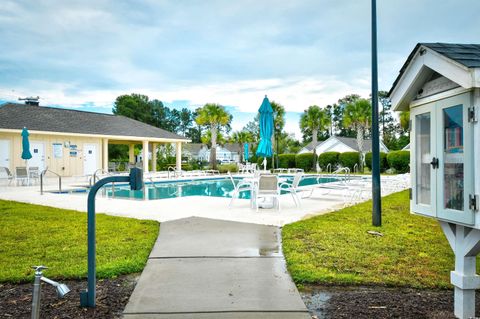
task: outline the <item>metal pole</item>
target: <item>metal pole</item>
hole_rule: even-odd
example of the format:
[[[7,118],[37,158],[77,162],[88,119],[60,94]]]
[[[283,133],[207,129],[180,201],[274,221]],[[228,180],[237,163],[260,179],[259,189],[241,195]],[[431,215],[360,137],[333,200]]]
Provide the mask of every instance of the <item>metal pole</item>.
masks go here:
[[[381,201],[380,178],[380,166],[379,143],[378,109],[378,81],[377,58],[377,34],[376,11],[376,0],[372,0],[372,43],[372,200],[373,204],[372,221],[373,226],[381,226]]]
[[[129,176],[113,176],[102,179],[93,185],[88,194],[87,210],[88,226],[87,224],[88,240],[88,281],[87,290],[80,293],[80,305],[83,307],[95,307],[96,289],[96,242],[95,213],[95,197],[97,192],[106,184],[116,182],[129,182],[132,190],[137,190],[143,188],[142,177],[142,170],[134,167],[131,171]]]
[[[39,319],[40,317],[40,306],[41,288],[41,284],[42,270],[47,268],[43,266],[38,266],[33,268],[35,268],[35,270],[34,287],[32,297],[32,309],[31,318],[34,319]]]

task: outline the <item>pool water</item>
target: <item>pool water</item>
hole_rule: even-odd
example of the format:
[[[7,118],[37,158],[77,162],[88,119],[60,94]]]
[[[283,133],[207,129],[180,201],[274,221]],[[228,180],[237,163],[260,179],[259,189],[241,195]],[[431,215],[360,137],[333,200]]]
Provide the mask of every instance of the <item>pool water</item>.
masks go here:
[[[203,196],[226,197],[231,198],[233,194],[234,188],[229,178],[216,178],[214,179],[188,180],[184,181],[164,182],[157,182],[153,185],[152,183],[146,183],[144,189],[139,191],[131,191],[128,185],[115,185],[112,190],[112,186],[105,186],[102,190],[102,194],[107,197],[141,199],[146,199],[151,200],[193,196]],[[305,177],[300,183],[300,186],[305,186],[317,184],[317,176],[314,175]],[[318,183],[327,183],[337,181],[337,179],[328,177],[322,177],[318,179]],[[244,199],[250,199],[250,192],[241,192],[239,198]],[[285,178],[287,183],[291,183],[294,177],[290,176],[281,176]],[[237,184],[242,178],[235,178]]]

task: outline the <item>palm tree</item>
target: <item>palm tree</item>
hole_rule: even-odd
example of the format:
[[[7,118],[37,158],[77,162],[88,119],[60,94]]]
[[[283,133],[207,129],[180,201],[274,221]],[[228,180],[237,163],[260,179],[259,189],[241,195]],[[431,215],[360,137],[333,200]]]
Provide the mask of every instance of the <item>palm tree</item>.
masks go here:
[[[198,115],[195,120],[198,125],[204,125],[208,127],[211,135],[211,141],[210,162],[213,169],[216,169],[216,155],[217,137],[218,133],[222,128],[230,123],[231,119],[230,114],[226,111],[224,107],[218,104],[207,103],[203,107],[198,110]]]
[[[307,131],[311,132],[312,136],[312,141],[314,158],[313,165],[314,165],[313,169],[317,168],[316,167],[316,148],[318,141],[318,132],[328,129],[331,122],[330,118],[325,110],[316,105],[312,105],[301,115],[300,122],[300,127],[302,131]]]
[[[360,159],[360,171],[363,171],[363,151],[365,131],[367,130],[370,125],[372,112],[372,107],[370,101],[366,99],[359,98],[354,100],[346,105],[344,110],[343,119],[343,124],[347,127],[353,127],[356,132],[356,136]]]
[[[239,147],[239,151],[240,161],[245,161],[243,147],[244,143],[248,143],[253,141],[253,139],[250,133],[246,131],[239,131],[233,133],[230,139],[231,142],[237,144]]]

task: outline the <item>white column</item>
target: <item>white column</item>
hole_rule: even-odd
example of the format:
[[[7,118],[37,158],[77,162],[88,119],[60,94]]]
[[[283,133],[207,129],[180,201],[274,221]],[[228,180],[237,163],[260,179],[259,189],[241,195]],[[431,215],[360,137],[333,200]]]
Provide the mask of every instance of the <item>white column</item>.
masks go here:
[[[182,147],[181,146],[181,142],[177,142],[176,145],[176,168],[177,170],[181,170],[181,151]]]
[[[102,146],[103,153],[102,160],[102,168],[106,171],[108,171],[108,139],[103,139],[102,142],[103,145]]]
[[[480,250],[480,230],[474,229],[441,221],[440,224],[455,255],[455,270],[450,273],[451,282],[454,287],[454,313],[457,318],[473,318],[475,315],[475,290],[480,288],[480,278],[476,273],[476,256]]]
[[[134,148],[134,144],[129,144],[129,162],[130,164],[134,164],[135,162]]]
[[[143,141],[142,155],[143,159],[143,171],[144,173],[148,173],[148,148],[149,142],[147,141]]]
[[[157,171],[157,143],[152,143],[152,171],[155,172]]]

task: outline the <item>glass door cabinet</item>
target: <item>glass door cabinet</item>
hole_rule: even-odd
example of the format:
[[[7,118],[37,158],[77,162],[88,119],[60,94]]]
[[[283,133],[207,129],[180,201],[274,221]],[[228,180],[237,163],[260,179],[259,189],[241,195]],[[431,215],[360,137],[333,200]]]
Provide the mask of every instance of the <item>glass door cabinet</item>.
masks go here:
[[[411,160],[412,182],[412,191],[411,208],[413,212],[445,220],[468,225],[474,224],[474,212],[469,206],[469,195],[473,195],[473,124],[468,122],[468,109],[471,104],[470,94],[466,93],[420,106],[411,109],[412,133],[411,139],[413,146]]]

